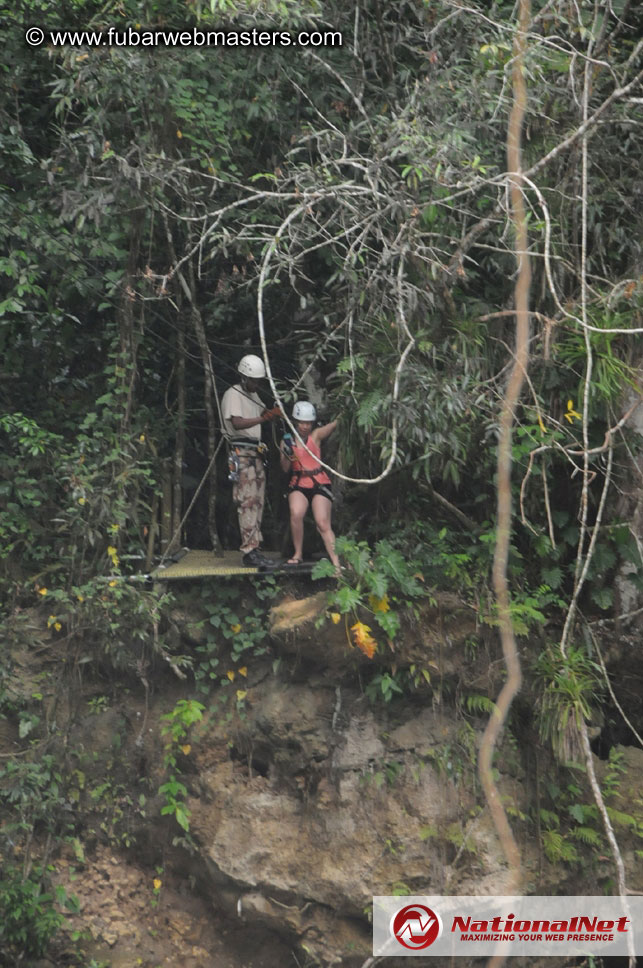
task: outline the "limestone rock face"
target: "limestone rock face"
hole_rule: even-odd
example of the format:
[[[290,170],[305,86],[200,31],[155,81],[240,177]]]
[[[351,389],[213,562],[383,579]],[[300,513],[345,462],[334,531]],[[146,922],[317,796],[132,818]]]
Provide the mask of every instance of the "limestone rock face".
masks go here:
[[[134,867],[124,866],[114,850],[85,850],[82,915],[77,918],[96,938],[95,958],[129,968],[154,938],[154,963],[199,968],[275,968],[290,961],[292,952],[308,968],[364,968],[371,954],[370,910],[373,894],[507,894],[507,865],[477,778],[477,758],[487,715],[474,716],[498,691],[504,669],[497,639],[477,632],[474,612],[447,594],[406,621],[393,652],[380,640],[380,650],[371,661],[347,640],[345,624],[329,621],[324,593],[283,602],[270,612],[271,654],[248,658],[241,680],[236,669],[227,706],[221,689],[180,755],[180,779],[189,791],[190,842],[173,819],[160,815],[164,800],[154,793],[165,780],[163,727],[179,696],[192,695],[182,683],[171,697],[158,690],[148,707],[127,695],[121,704],[95,709],[71,731],[72,744],[96,759],[96,778],[86,777],[88,787],[102,779],[100,764],[112,758],[116,736],[132,789],[136,776],[145,777],[144,810],[132,810],[127,821],[137,849]],[[547,894],[587,894],[613,876],[614,861],[602,842],[583,856],[573,835],[570,805],[590,803],[587,790],[570,801],[562,778],[557,803],[544,788],[559,769],[542,746],[530,748],[530,683],[527,677],[515,716],[494,761],[499,791],[521,850],[523,892]],[[618,832],[630,890],[643,891],[639,852],[643,815],[643,750],[623,746],[617,766],[595,758],[598,780],[614,791],[610,805],[620,813]],[[550,860],[536,829],[540,806],[578,851],[577,865]],[[387,704],[377,684],[386,675],[395,675],[404,688],[400,698]],[[195,643],[201,619],[176,613],[177,625],[189,626],[186,638]],[[62,883],[72,891],[72,868],[79,858],[73,854],[59,867]],[[161,868],[163,885],[157,908],[153,884]],[[241,682],[243,703],[237,708],[235,694]],[[413,681],[413,666],[429,673]]]
[[[498,694],[504,668],[497,640],[480,634],[474,611],[447,593],[412,617],[406,616],[394,653],[379,635],[379,650],[371,661],[351,643],[343,617],[336,625],[327,615],[327,596],[322,592],[303,599],[284,600],[270,611],[271,656],[248,663],[242,711],[214,716],[190,754],[189,798],[190,834],[197,849],[186,868],[212,907],[251,935],[266,931],[300,955],[303,963],[325,967],[363,968],[371,953],[370,905],[374,894],[506,894],[509,881],[506,862],[477,778],[477,756],[487,715],[475,716],[476,702]],[[534,826],[544,778],[551,767],[544,749],[539,763],[517,735],[510,735],[495,759],[499,792],[521,847],[523,890],[528,893],[590,893],[591,887],[576,868],[547,861]],[[620,791],[633,803],[640,802],[641,750],[626,749],[627,780]],[[372,684],[392,672],[404,686],[403,700],[387,704]],[[634,833],[623,849],[630,887],[640,890]],[[566,823],[568,806],[548,803]],[[413,668],[428,672],[413,685]],[[606,763],[596,760],[598,776],[604,776]],[[611,869],[610,856],[597,859]]]
[[[374,705],[366,698],[353,671],[370,679],[379,668],[348,643],[343,623],[318,625],[327,607],[324,593],[302,600],[285,602],[271,611],[271,635],[290,675],[267,675],[248,688],[245,714],[223,735],[214,735],[197,761],[199,796],[190,800],[191,832],[204,858],[219,901],[249,923],[258,922],[295,941],[321,965],[362,965],[371,950],[369,912],[373,894],[503,892],[506,881],[505,861],[489,819],[477,803],[479,795],[475,777],[477,731],[445,714],[430,694],[392,719],[384,702]],[[418,658],[440,680],[440,662],[446,672],[462,661],[464,644],[474,628],[473,616],[455,601],[448,600],[430,609],[429,621],[418,623],[396,654],[402,667]],[[503,792],[526,809],[522,785],[506,779]]]
[[[326,964],[340,963],[348,949],[366,957],[371,943],[366,915],[373,894],[438,889],[444,882],[449,850],[440,836],[459,829],[459,818],[473,803],[472,795],[442,777],[430,763],[423,764],[414,752],[432,742],[425,732],[426,718],[417,721],[415,738],[408,723],[406,747],[390,747],[380,738],[372,713],[353,697],[343,730],[331,731],[334,694],[327,695],[326,715],[312,704],[307,716],[296,717],[299,704],[275,700],[275,690],[267,690],[265,697],[258,697],[254,717],[247,725],[246,740],[250,747],[253,735],[260,738],[265,776],[253,771],[252,759],[226,762],[200,776],[206,795],[190,804],[193,832],[212,864],[238,886],[242,912],[283,930],[286,925]],[[274,725],[269,763],[265,729],[269,715]],[[318,711],[318,729],[310,728],[314,711]]]

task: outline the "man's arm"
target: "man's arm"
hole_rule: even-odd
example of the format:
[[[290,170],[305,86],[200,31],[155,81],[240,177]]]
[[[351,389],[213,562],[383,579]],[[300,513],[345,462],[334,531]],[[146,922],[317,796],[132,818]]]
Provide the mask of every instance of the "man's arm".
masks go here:
[[[278,406],[268,410],[264,410],[259,417],[250,417],[246,418],[234,415],[230,417],[230,421],[235,430],[247,429],[267,421],[278,419],[284,415]]]
[[[264,422],[265,420],[264,415],[257,416],[259,417],[246,418],[238,416],[231,416],[230,421],[234,429],[237,430],[248,429]]]

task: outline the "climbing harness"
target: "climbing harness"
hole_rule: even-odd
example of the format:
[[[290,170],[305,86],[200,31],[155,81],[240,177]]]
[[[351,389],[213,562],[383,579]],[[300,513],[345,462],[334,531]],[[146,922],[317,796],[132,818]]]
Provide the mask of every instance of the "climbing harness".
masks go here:
[[[285,496],[295,491],[302,493],[312,504],[312,499],[318,494],[323,496],[334,503],[334,497],[329,486],[324,484],[320,484],[314,480],[313,486],[308,488],[302,487],[297,483],[291,483]]]
[[[321,467],[308,470],[303,469],[298,471],[292,471],[291,481],[288,486],[292,488],[298,486],[301,478],[309,478],[313,479],[313,483],[320,487],[324,485],[319,485],[314,480],[315,476],[325,472],[324,468]]]
[[[311,501],[316,494],[320,494],[332,501],[334,500],[330,486],[326,482],[320,483],[315,478],[321,474],[327,476],[326,472],[322,466],[311,468],[300,467],[291,471],[291,476],[288,486],[288,491],[291,492],[296,490],[301,492]],[[284,451],[291,461],[300,459],[295,456],[294,449],[295,443],[291,434],[286,434],[283,438],[286,444]],[[301,487],[301,479],[309,479],[312,483],[312,487]],[[294,408],[308,406],[312,408],[312,404],[305,404],[297,403]],[[302,443],[305,447],[309,439],[301,438]],[[318,455],[313,453],[312,456],[319,460]]]
[[[265,468],[267,465],[267,458],[268,448],[266,444],[261,441],[254,442],[246,438],[238,439],[230,439],[226,441],[228,448],[228,480],[234,483],[239,481],[239,476],[242,462],[253,461],[260,457]]]

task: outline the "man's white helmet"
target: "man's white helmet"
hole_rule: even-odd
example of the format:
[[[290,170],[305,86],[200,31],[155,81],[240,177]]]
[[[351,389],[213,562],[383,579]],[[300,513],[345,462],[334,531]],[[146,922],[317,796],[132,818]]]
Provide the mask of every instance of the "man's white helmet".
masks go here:
[[[298,401],[294,406],[292,413],[293,420],[312,422],[316,421],[316,411],[315,407],[311,402],[305,401]]]
[[[238,365],[238,372],[244,376],[255,379],[263,379],[266,375],[266,371],[264,363],[262,359],[255,355],[245,355],[240,361]]]

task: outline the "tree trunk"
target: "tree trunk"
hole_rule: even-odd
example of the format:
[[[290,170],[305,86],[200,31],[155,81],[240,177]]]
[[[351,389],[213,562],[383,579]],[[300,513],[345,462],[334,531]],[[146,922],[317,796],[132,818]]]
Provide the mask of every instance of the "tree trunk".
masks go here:
[[[135,331],[134,309],[136,300],[134,288],[138,267],[142,230],[143,216],[141,210],[135,210],[132,220],[129,242],[129,251],[121,301],[121,308],[119,316],[120,346],[120,365],[122,369],[121,384],[124,398],[121,419],[121,435],[128,435],[133,407],[137,360],[138,337]],[[143,304],[141,304],[140,317],[140,330],[143,331]]]
[[[211,359],[202,317],[195,298],[195,285],[193,269],[191,263],[189,268],[192,318],[193,323],[201,351],[204,375],[204,403],[206,412],[208,431],[208,447],[207,454],[209,463],[213,461],[216,444],[216,417],[213,398]],[[215,468],[212,468],[209,476],[208,499],[208,530],[213,551],[219,555],[221,550],[216,527],[216,477]]]
[[[192,320],[201,352],[204,374],[204,404],[206,413],[208,430],[208,461],[211,465],[214,460],[216,441],[216,417],[213,401],[213,378],[210,354],[202,318],[196,298],[196,287],[192,263],[188,262],[189,285],[180,269],[175,273],[183,291],[190,304]],[[216,526],[216,477],[215,468],[210,468],[208,495],[208,530],[213,552],[218,555],[222,553]],[[177,261],[173,240],[166,214],[163,214],[170,254],[175,265]]]
[[[179,311],[177,318],[177,422],[173,463],[172,486],[173,497],[172,504],[172,538],[169,549],[171,553],[182,545],[181,523],[182,513],[182,484],[185,443],[186,398],[185,383],[185,371],[186,367],[185,352],[185,333],[182,313]]]
[[[160,526],[160,542],[161,552],[164,556],[169,551],[173,532],[172,527],[172,468],[169,459],[163,461],[161,484],[161,503]]]

